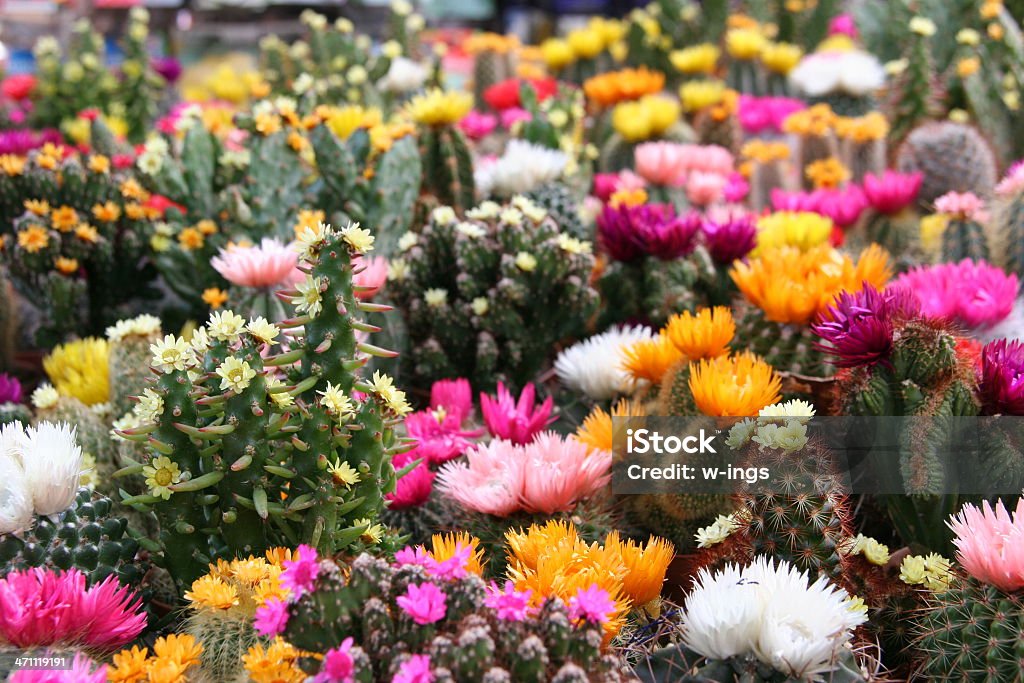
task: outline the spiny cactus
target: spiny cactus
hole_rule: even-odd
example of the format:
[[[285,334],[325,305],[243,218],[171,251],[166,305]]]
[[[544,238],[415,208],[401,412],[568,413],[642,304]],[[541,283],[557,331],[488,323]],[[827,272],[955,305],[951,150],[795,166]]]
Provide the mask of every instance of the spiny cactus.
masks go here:
[[[149,361],[152,356],[150,346],[161,338],[161,324],[159,319],[151,315],[143,315],[136,318],[120,321],[106,330],[106,334],[109,344],[109,361],[110,403],[111,411],[114,416],[121,416],[130,411],[135,404],[132,398],[142,394],[151,376]]]
[[[410,233],[401,240],[406,252],[392,262],[388,289],[403,312],[408,328],[411,349],[405,361],[413,382],[427,389],[438,378],[466,377],[479,389],[489,389],[501,380],[520,388],[530,381],[549,359],[553,342],[579,332],[596,306],[597,294],[587,283],[593,264],[590,245],[561,232],[545,211],[520,196],[505,206],[488,201],[467,213],[467,221],[459,221],[450,207],[437,208],[419,234]]]
[[[13,366],[14,356],[19,327],[19,320],[18,309],[19,303],[5,269],[0,268],[0,370],[8,370]]]
[[[986,231],[980,222],[973,217],[959,215],[950,217],[942,234],[942,260],[955,263],[965,259],[971,259],[977,261],[984,261],[989,259],[989,249]]]
[[[777,370],[798,375],[818,378],[831,376],[834,370],[828,363],[826,354],[816,347],[819,338],[808,325],[775,322],[767,319],[763,311],[750,306],[744,315],[738,319],[736,337],[739,345],[744,347],[763,358]]]
[[[989,145],[977,130],[967,125],[947,121],[927,123],[911,131],[897,152],[896,169],[903,173],[922,172],[924,177],[918,197],[919,204],[927,208],[939,197],[951,191],[972,192],[981,197],[989,197],[996,182],[996,160]]]
[[[459,129],[452,125],[428,126],[421,125],[419,132],[419,150],[423,171],[423,191],[432,195],[442,204],[450,206],[460,213],[472,207],[475,201],[475,189],[472,157],[464,135]]]
[[[0,535],[0,576],[14,570],[35,567],[67,570],[75,567],[85,573],[89,584],[99,583],[113,574],[123,585],[138,585],[147,571],[146,563],[137,556],[139,545],[129,534],[126,521],[109,498],[85,488],[80,488],[72,505],[66,510],[54,516],[38,516],[30,529],[19,536],[12,534]]]
[[[396,479],[389,455],[401,447],[393,433],[394,421],[410,409],[389,377],[376,373],[371,381],[358,373],[372,355],[393,355],[388,351],[357,340],[357,333],[378,331],[359,314],[389,310],[384,306],[358,300],[353,290],[351,258],[372,249],[373,237],[355,225],[339,230],[321,224],[302,233],[302,263],[309,274],[298,290],[281,294],[294,305],[296,316],[281,324],[291,331],[286,351],[276,348],[281,330],[263,319],[246,321],[230,312],[217,313],[189,342],[169,335],[154,349],[153,367],[159,371],[155,384],[140,396],[140,426],[119,432],[123,437],[149,444],[146,460],[126,467],[121,474],[145,474],[149,493],[125,497],[127,504],[153,509],[159,518],[162,559],[179,585],[189,585],[213,558],[260,553],[273,546],[306,542],[328,553],[358,546],[364,533],[379,539],[374,522]]]
[[[562,182],[553,181],[525,194],[526,198],[547,212],[563,232],[578,239],[593,239],[592,231],[585,227],[579,212],[579,201],[569,186]]]
[[[17,403],[4,403],[0,405],[0,426],[15,422],[30,423],[32,419],[32,414],[28,406]]]
[[[1000,206],[995,215],[995,244],[994,253],[1002,255],[997,261],[1009,271],[1015,273],[1019,276],[1024,275],[1024,184],[1017,189],[1009,189],[1005,192]]]

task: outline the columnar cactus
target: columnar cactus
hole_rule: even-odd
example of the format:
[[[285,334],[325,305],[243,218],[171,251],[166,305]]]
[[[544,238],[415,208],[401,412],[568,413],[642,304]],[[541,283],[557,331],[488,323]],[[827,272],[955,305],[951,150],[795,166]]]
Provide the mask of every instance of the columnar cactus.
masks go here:
[[[361,535],[376,536],[374,521],[396,480],[389,455],[401,448],[391,427],[408,409],[404,395],[387,376],[362,377],[359,371],[373,355],[394,355],[357,339],[357,335],[378,330],[360,314],[384,311],[387,307],[358,300],[353,291],[351,259],[372,249],[373,237],[355,225],[339,230],[323,224],[307,228],[301,238],[301,263],[309,275],[296,291],[281,294],[294,305],[296,316],[280,324],[288,331],[288,342],[280,342],[281,329],[260,318],[247,322],[229,311],[214,314],[189,342],[169,335],[154,347],[153,367],[158,371],[157,381],[140,396],[139,426],[118,432],[126,438],[148,443],[147,459],[123,469],[122,474],[145,474],[149,493],[125,498],[128,505],[153,508],[161,522],[159,539],[164,563],[179,585],[186,585],[202,573],[212,558],[261,553],[271,546],[305,542],[329,553],[359,545]]]
[[[475,200],[475,189],[472,157],[464,135],[458,128],[450,125],[422,126],[419,132],[420,150],[423,168],[423,190],[432,195],[441,203],[452,207],[461,212],[471,207]]]

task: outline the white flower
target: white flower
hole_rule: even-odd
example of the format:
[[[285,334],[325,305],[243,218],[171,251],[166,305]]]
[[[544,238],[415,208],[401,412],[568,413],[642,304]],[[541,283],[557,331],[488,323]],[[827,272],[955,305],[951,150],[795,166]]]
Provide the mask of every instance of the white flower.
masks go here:
[[[467,217],[476,220],[488,220],[496,217],[500,214],[501,206],[493,201],[488,200],[483,202],[478,206],[471,209],[466,212]]]
[[[210,336],[218,340],[232,342],[236,339],[245,325],[245,319],[229,310],[213,312],[207,324]]]
[[[422,65],[405,57],[393,57],[387,73],[377,84],[382,91],[402,93],[417,90],[425,83],[428,75],[427,69]]]
[[[150,351],[153,355],[151,362],[152,366],[160,370],[165,374],[169,374],[175,370],[182,371],[193,364],[193,356],[191,347],[183,338],[168,334],[162,339],[150,345]]]
[[[33,521],[33,504],[24,472],[19,461],[12,456],[0,453],[0,535],[11,533],[18,534],[29,529]],[[12,425],[7,425],[5,430]],[[14,423],[21,427],[20,423]]]
[[[59,399],[59,394],[55,388],[49,383],[43,383],[32,393],[31,397],[32,405],[38,409],[45,409],[55,406]]]
[[[758,427],[756,434],[752,440],[765,448],[782,450],[788,452],[793,452],[799,450],[807,444],[807,426],[799,420],[794,419],[783,425],[773,423],[763,424]]]
[[[922,16],[915,16],[909,22],[908,27],[912,32],[925,37],[931,37],[936,33],[937,29],[936,24],[929,18]]]
[[[403,258],[394,258],[389,261],[387,278],[391,281],[399,281],[403,280],[407,277],[409,270],[408,263]]]
[[[344,228],[340,230],[340,234],[346,243],[357,252],[365,254],[373,250],[375,239],[369,230],[360,228],[360,223],[351,223]]]
[[[474,223],[466,221],[461,221],[456,226],[456,231],[472,239],[476,239],[482,237],[486,234],[486,231],[478,225]]]
[[[521,226],[524,215],[519,209],[512,207],[507,208],[503,209],[499,217],[500,221],[504,224],[514,226]]]
[[[522,195],[517,195],[511,199],[511,204],[515,207],[534,223],[538,224],[544,220],[548,214],[547,210],[531,201],[530,199]]]
[[[381,47],[381,53],[386,57],[393,60],[402,55],[402,46],[397,40],[387,40]]]
[[[564,233],[560,233],[557,238],[558,246],[564,251],[570,254],[588,254],[592,253],[592,243],[588,241],[582,241]]]
[[[164,403],[162,396],[158,394],[150,388],[145,388],[139,398],[138,402],[133,411],[135,420],[145,424],[149,424],[156,423],[163,412]],[[123,429],[126,427],[118,427]]]
[[[684,612],[681,623],[684,630],[683,641],[691,650],[711,659],[724,659],[753,652],[759,631],[763,606],[759,586],[749,581],[745,581],[741,569],[733,564],[728,564],[721,570],[713,574],[705,568],[699,570],[694,586],[684,604]]]
[[[292,300],[296,307],[298,313],[308,312],[311,317],[317,317],[322,310],[322,303],[320,291],[321,283],[320,279],[307,275],[306,280],[298,284],[296,287],[300,295]]]
[[[501,196],[510,196],[531,191],[562,176],[568,159],[564,153],[518,139],[509,142],[502,157],[489,164],[482,165],[476,169],[474,176],[477,187],[483,195],[493,194]]]
[[[964,28],[959,31],[956,35],[956,41],[960,44],[971,46],[977,46],[980,42],[980,33],[974,29]]]
[[[419,240],[418,234],[414,232],[408,231],[399,238],[397,245],[400,251],[407,251],[417,244]]]
[[[740,526],[734,515],[719,515],[712,524],[697,531],[695,538],[700,548],[708,548],[723,542]]]
[[[630,327],[616,327],[577,343],[561,352],[555,362],[555,369],[561,383],[574,392],[579,392],[596,401],[608,400],[628,392],[632,386],[630,376],[622,367],[625,349],[635,343],[653,337],[652,329],[642,326]]]
[[[106,329],[105,333],[109,341],[114,342],[120,341],[129,336],[137,336],[146,337],[158,335],[161,330],[161,322],[158,317],[148,314],[143,314],[134,318],[119,321]]]
[[[866,95],[884,85],[886,72],[878,60],[871,54],[861,51],[854,50],[843,52],[825,52],[815,53],[805,56],[789,75],[790,83],[807,96],[818,97],[839,92],[860,96]]]
[[[439,206],[434,209],[431,214],[431,218],[435,224],[446,224],[454,222],[456,219],[456,215],[454,209],[449,206]],[[405,233],[408,234],[416,234],[414,233]]]
[[[489,310],[489,300],[485,297],[475,297],[471,303],[471,309],[476,316],[484,316]]]
[[[323,241],[332,234],[331,226],[322,222],[318,222],[317,226],[306,225],[299,231],[295,243],[295,247],[299,253],[301,259],[308,261],[312,260],[315,253]]]
[[[274,341],[280,333],[279,327],[269,322],[266,318],[260,316],[248,322],[247,328],[250,333],[259,340],[263,342],[269,343]]]
[[[354,415],[354,405],[350,398],[346,396],[341,388],[335,386],[328,382],[326,389],[317,393],[322,397],[321,402],[322,406],[332,415],[342,421]]]
[[[448,291],[442,288],[432,288],[426,290],[424,293],[424,300],[428,307],[435,308],[443,306],[447,303]]]
[[[82,452],[76,440],[76,429],[65,423],[54,424],[49,422],[41,422],[35,427],[26,430],[27,442],[22,460],[28,488],[31,493],[36,515],[53,515],[66,510],[74,501],[82,469]]]
[[[242,392],[250,385],[251,381],[257,374],[255,370],[251,368],[248,362],[229,355],[224,361],[215,371],[215,374],[221,377],[220,389],[233,391],[237,394]]]
[[[292,85],[293,91],[298,94],[303,94],[312,88],[315,82],[313,77],[309,74],[304,72],[299,75],[294,81]]]
[[[809,419],[815,415],[815,408],[808,402],[797,399],[793,399],[783,403],[772,404],[763,408],[759,411],[759,417],[788,417]]]
[[[533,272],[537,266],[537,259],[532,254],[522,251],[517,253],[515,260],[515,265],[524,272]]]

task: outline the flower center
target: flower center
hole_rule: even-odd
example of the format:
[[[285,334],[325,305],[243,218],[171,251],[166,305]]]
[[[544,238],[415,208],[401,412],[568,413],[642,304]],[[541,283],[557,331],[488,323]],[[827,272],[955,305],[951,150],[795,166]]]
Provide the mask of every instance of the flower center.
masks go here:
[[[154,479],[159,486],[166,486],[172,483],[173,476],[170,470],[166,468],[162,468],[155,473]]]

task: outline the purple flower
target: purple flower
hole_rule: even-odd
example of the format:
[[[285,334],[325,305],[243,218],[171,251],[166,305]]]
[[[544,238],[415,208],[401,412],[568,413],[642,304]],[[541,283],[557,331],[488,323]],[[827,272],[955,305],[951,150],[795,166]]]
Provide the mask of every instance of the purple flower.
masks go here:
[[[827,343],[817,347],[836,357],[833,361],[836,366],[847,368],[874,364],[888,359],[893,345],[894,318],[912,316],[917,310],[917,303],[900,289],[891,289],[881,292],[865,283],[863,289],[856,293],[842,292],[812,328]]]
[[[353,643],[353,638],[349,637],[344,639],[340,645],[329,650],[324,656],[320,672],[312,679],[313,683],[349,683],[353,682],[354,666],[354,661],[350,653]]]
[[[524,591],[517,590],[511,580],[506,580],[503,590],[493,580],[488,587],[485,599],[485,605],[489,608],[495,610],[499,619],[509,621],[524,621],[530,613],[530,606],[529,602],[532,595],[532,590],[528,589]]]
[[[262,635],[269,637],[279,635],[284,632],[288,624],[289,616],[287,604],[279,598],[274,597],[269,599],[262,605],[256,609],[254,625],[255,630]]]
[[[568,605],[570,618],[574,620],[584,620],[594,624],[605,624],[617,608],[615,601],[610,598],[609,593],[597,585],[593,584],[585,589],[580,588],[574,596],[570,598]]]
[[[730,264],[737,259],[745,257],[756,245],[757,229],[753,215],[746,215],[728,216],[720,222],[710,218],[703,222],[702,228],[708,250],[715,262],[719,264]]]
[[[181,64],[175,57],[164,57],[152,58],[151,65],[153,70],[163,78],[167,83],[172,84],[178,80],[182,72],[182,68]]]
[[[58,144],[64,140],[57,130],[48,128],[38,131],[23,129],[0,131],[0,154],[10,154],[22,156],[33,150],[41,147],[48,142]]]
[[[282,586],[289,589],[295,597],[299,597],[313,589],[320,570],[316,549],[304,544],[296,549],[297,560],[284,560],[283,565],[284,569],[279,578]]]
[[[434,623],[444,618],[447,612],[446,599],[447,595],[432,583],[409,584],[405,594],[397,597],[396,602],[417,624],[424,625]]]
[[[979,392],[985,413],[1018,416],[1024,415],[1024,343],[1017,340],[1000,339],[989,343],[982,350],[979,378]]]
[[[21,402],[22,396],[22,387],[19,380],[5,373],[0,373],[0,404],[7,403],[17,403]]]
[[[398,671],[392,679],[392,683],[431,683],[435,680],[431,670],[431,662],[429,656],[425,655],[412,655],[410,658],[401,664]]]
[[[606,205],[597,219],[598,234],[603,246],[614,259],[623,262],[631,262],[648,255],[657,257],[663,260],[672,260],[689,254],[695,246],[695,238],[700,226],[700,219],[694,213],[684,217],[677,217],[672,206],[661,204],[645,204],[634,206],[621,205],[617,206]]]

